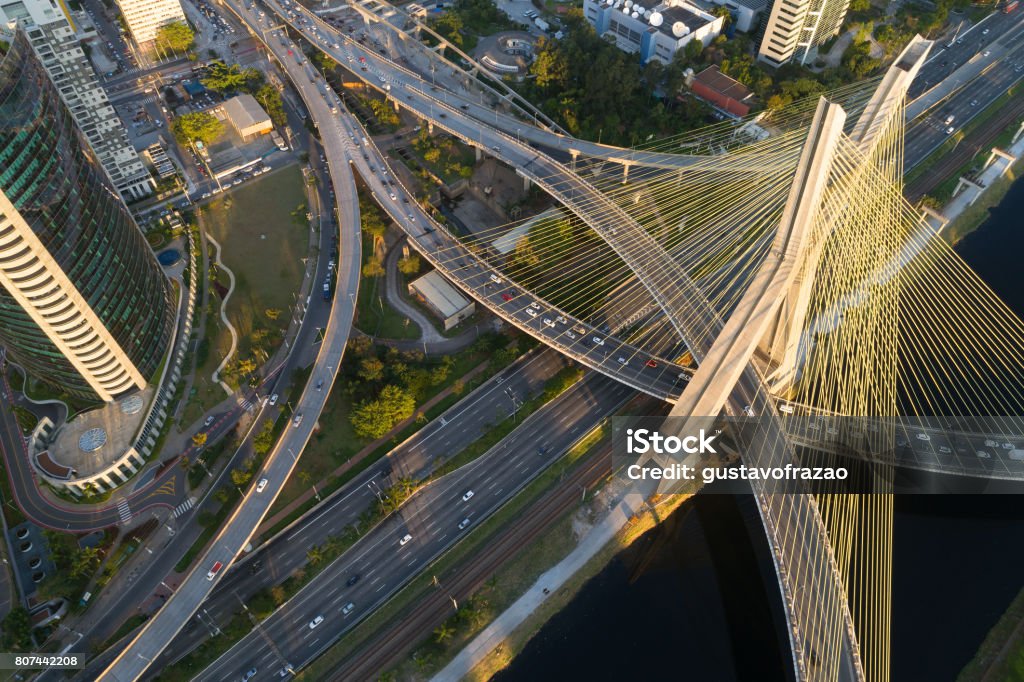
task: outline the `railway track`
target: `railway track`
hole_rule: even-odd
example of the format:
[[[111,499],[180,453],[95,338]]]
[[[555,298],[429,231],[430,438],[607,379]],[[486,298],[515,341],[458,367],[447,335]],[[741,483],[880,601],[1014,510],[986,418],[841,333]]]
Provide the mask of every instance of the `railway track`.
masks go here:
[[[905,195],[910,202],[915,203],[948,179],[954,172],[968,162],[981,151],[986,150],[997,137],[1012,123],[1024,114],[1024,98],[1019,97],[1009,103],[978,129],[974,130],[954,149],[931,168],[905,187]]]

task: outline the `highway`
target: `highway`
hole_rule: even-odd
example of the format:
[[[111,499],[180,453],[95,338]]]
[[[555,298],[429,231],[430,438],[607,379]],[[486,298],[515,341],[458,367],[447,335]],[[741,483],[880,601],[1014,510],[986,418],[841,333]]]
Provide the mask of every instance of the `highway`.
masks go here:
[[[496,510],[580,438],[634,394],[633,390],[593,372],[567,392],[566,397],[536,412],[499,444],[471,463],[425,486],[404,504],[401,509],[381,522],[241,641],[195,679],[218,681],[237,677],[254,667],[258,670],[255,679],[275,679],[284,667],[300,669],[376,608],[490,514]],[[324,620],[310,628],[319,615]]]
[[[920,163],[958,131],[1024,77],[1024,14],[997,15],[1004,23],[993,28],[987,38],[995,38],[994,42],[986,43],[989,55],[975,54],[972,58],[986,63],[978,75],[967,80],[947,99],[914,121],[907,129],[904,156],[904,167],[908,171]],[[943,62],[934,58],[922,68],[923,72],[934,64]],[[966,50],[969,45],[953,46],[960,50]],[[959,78],[955,72],[946,78]]]
[[[357,522],[362,513],[377,502],[377,495],[401,478],[423,479],[439,466],[486,433],[490,426],[505,419],[512,411],[512,395],[520,403],[541,392],[549,378],[567,364],[563,357],[549,349],[540,349],[529,354],[484,383],[388,454],[387,458],[362,472],[329,497],[313,511],[236,564],[203,605],[203,622],[226,623],[238,609],[238,598],[246,599],[261,589],[273,586],[307,562],[305,553],[295,551],[296,545],[305,548],[324,543],[329,536]],[[209,631],[195,621],[165,649],[160,664],[170,664],[191,650],[208,636]]]
[[[310,378],[326,381],[326,390],[319,390],[308,384],[294,407],[296,418],[267,456],[262,470],[255,475],[253,485],[188,576],[130,644],[100,676],[102,680],[137,680],[196,611],[226,571],[207,579],[207,570],[217,562],[229,566],[249,541],[291,473],[303,448],[313,432],[339,367],[351,329],[354,312],[354,297],[359,283],[361,248],[358,208],[354,180],[348,166],[346,152],[338,136],[329,134],[329,128],[322,127],[325,151],[333,186],[343,215],[339,215],[340,239],[337,288],[347,294],[334,297],[329,321]],[[326,122],[330,120],[330,111],[313,85],[303,78],[297,65],[281,59],[314,120]],[[270,482],[265,490],[256,493],[255,482],[265,478]]]
[[[354,119],[342,113],[343,131],[357,152],[354,164],[394,221],[408,234],[419,251],[436,267],[499,316],[589,366],[656,397],[673,401],[685,381],[683,368],[605,334],[536,297],[526,295],[466,249],[417,206],[411,193],[383,172],[383,156],[371,142],[362,142],[363,132]],[[678,299],[695,292],[682,289],[671,273],[684,277],[675,262],[668,269],[660,247],[652,251],[654,240],[612,201],[567,170],[562,164],[436,100],[430,86],[415,75],[397,68],[381,56],[351,41],[336,49],[314,21],[299,14],[292,25],[307,32],[309,41],[323,46],[341,62],[361,65],[355,73],[414,111],[471,144],[486,150],[537,182],[556,197],[577,209],[631,265],[637,265],[641,278],[657,300]],[[271,43],[285,38],[269,26],[271,18],[254,16],[250,20],[271,30]],[[662,283],[673,292],[665,296],[652,282]],[[288,49],[300,55],[298,46],[290,42]],[[394,195],[392,202],[382,198]]]

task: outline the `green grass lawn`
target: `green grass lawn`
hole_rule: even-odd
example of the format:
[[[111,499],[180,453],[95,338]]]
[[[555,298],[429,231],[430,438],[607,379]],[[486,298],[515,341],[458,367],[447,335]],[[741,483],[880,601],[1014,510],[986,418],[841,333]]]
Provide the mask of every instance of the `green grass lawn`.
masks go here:
[[[253,357],[253,333],[259,330],[266,333],[265,351],[272,353],[280,343],[289,321],[289,314],[301,285],[309,237],[304,217],[300,222],[291,214],[307,202],[302,175],[298,166],[292,165],[249,182],[230,192],[223,198],[210,203],[199,218],[202,229],[212,235],[222,247],[221,259],[235,275],[235,289],[228,302],[227,313],[239,337],[237,358]],[[224,391],[210,377],[230,348],[231,336],[219,317],[221,298],[211,288],[212,311],[207,317],[204,340],[197,352],[197,369],[194,384],[195,391],[184,413],[183,422],[187,424],[225,397]],[[282,311],[277,319],[272,321],[266,314],[267,309]],[[228,275],[221,273],[218,282],[225,287],[229,286]],[[208,253],[213,257],[213,248],[210,244]]]
[[[299,226],[291,213],[306,203],[306,194],[299,166],[293,165],[250,182],[231,192],[228,199],[212,203],[210,212],[205,213],[203,227],[223,246],[222,259],[235,275],[236,288],[228,303],[228,315],[240,336],[240,351],[243,356],[250,350],[246,340],[257,327],[277,329],[282,333],[287,328],[286,311],[276,321],[267,320],[266,309],[287,311],[295,304],[294,294],[299,290],[302,280],[309,235],[305,225]],[[227,286],[226,276],[220,281]]]

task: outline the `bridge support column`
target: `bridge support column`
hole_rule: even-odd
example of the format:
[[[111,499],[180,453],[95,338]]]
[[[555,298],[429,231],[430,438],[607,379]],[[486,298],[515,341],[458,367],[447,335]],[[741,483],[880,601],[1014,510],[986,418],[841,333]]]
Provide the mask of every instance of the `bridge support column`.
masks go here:
[[[529,191],[531,184],[529,177],[523,176],[523,191],[525,192]]]
[[[627,184],[630,166],[630,163],[624,161],[622,165],[623,165],[623,175],[622,184]]]
[[[432,122],[428,120],[426,123],[428,132],[428,134],[433,135],[434,131],[434,127]]]
[[[474,146],[475,155],[475,159],[478,164],[481,160],[483,155],[481,148],[478,146]]]
[[[579,154],[579,150],[570,149],[571,159],[571,168],[572,172],[576,173],[576,164]]]

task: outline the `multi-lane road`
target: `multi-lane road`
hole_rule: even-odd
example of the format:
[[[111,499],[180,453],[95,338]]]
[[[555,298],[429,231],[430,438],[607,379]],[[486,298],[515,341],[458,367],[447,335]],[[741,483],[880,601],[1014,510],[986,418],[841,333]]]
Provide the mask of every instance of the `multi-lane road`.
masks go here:
[[[423,487],[396,512],[382,521],[292,598],[196,678],[217,681],[240,676],[255,667],[257,679],[275,679],[283,668],[300,669],[386,600],[446,550],[497,509],[584,435],[635,393],[631,389],[593,372],[567,392],[566,397],[537,411],[504,440],[475,461]]]
[[[249,541],[291,473],[303,448],[314,430],[341,362],[351,328],[360,273],[361,244],[358,209],[354,179],[348,167],[348,157],[338,135],[329,134],[330,109],[314,86],[305,79],[294,61],[286,61],[283,54],[279,56],[314,120],[323,122],[321,129],[325,153],[339,207],[340,244],[337,271],[338,289],[346,293],[333,299],[330,316],[311,375],[327,382],[322,391],[308,384],[294,407],[296,416],[268,455],[262,469],[254,476],[254,481],[268,480],[264,489],[258,491],[254,484],[245,495],[197,564],[159,611],[148,621],[140,633],[103,673],[99,679],[114,680],[138,679],[190,619],[224,573],[223,569],[209,580],[207,570],[219,561],[224,566],[230,565]]]

